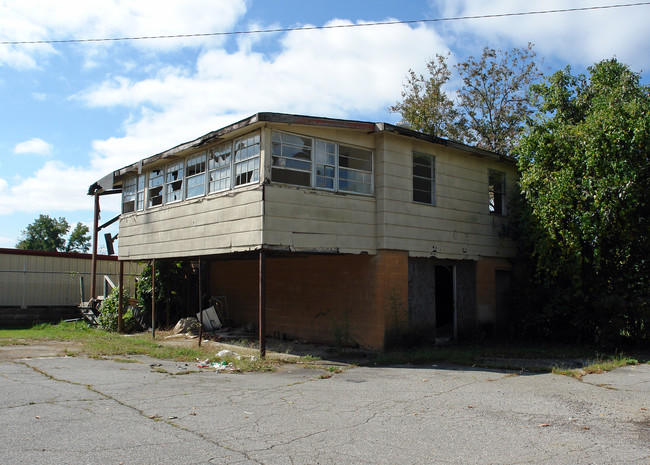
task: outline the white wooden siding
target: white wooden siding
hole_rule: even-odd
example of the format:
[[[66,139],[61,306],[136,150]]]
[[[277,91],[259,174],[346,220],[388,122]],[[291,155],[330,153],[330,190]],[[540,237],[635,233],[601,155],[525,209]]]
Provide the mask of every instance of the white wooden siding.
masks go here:
[[[337,250],[343,253],[359,253],[363,251],[376,254],[375,197],[349,194],[340,194],[323,191],[270,185],[266,187],[265,202],[264,241],[266,245],[285,247],[289,247],[293,250]]]
[[[175,258],[241,251],[255,249],[261,247],[262,213],[262,191],[260,186],[238,189],[231,192],[207,196],[200,199],[181,202],[123,216],[120,222],[119,243],[120,257],[131,259]]]
[[[514,242],[500,238],[500,231],[505,218],[489,214],[488,206],[488,168],[507,172],[507,187],[512,187],[516,178],[516,171],[514,165],[487,158],[481,158],[459,150],[435,144],[430,144],[404,137],[383,136],[376,176],[378,248],[408,250],[411,256],[431,256],[450,259],[477,259],[481,257],[513,257],[516,251]],[[412,201],[412,157],[413,151],[435,156],[435,205],[423,205]]]

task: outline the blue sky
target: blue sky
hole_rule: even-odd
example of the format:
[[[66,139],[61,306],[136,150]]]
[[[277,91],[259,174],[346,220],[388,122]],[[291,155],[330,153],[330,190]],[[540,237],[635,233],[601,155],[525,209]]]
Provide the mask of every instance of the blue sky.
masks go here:
[[[0,127],[0,247],[14,247],[26,226],[41,214],[66,218],[69,223],[92,223],[92,198],[86,195],[88,186],[109,172],[260,111],[273,111],[396,123],[399,118],[386,109],[398,100],[409,68],[424,73],[426,61],[438,53],[450,52],[451,63],[479,54],[484,46],[508,49],[532,42],[548,73],[570,65],[575,72],[584,72],[591,63],[614,56],[648,79],[650,60],[650,5],[623,8],[512,17],[355,28],[193,38],[87,43],[23,45],[0,45],[0,97],[3,112]],[[187,0],[182,2],[155,0],[0,0],[0,41],[22,41],[153,36],[363,23],[375,21],[432,19],[621,4],[615,0],[410,0],[402,2],[379,0]],[[118,214],[119,198],[102,198],[102,222]]]

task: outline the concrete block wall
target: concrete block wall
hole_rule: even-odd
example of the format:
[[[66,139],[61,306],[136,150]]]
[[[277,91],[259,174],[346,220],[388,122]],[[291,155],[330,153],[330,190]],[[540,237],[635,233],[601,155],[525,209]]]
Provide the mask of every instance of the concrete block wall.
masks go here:
[[[349,339],[340,342],[354,343],[364,347],[383,348],[386,331],[394,324],[396,311],[399,320],[407,322],[408,280],[408,259],[406,251],[381,251],[376,255],[316,255],[268,256],[266,262],[267,336],[277,335],[314,342],[335,343],[344,333],[349,332]],[[227,295],[231,316],[234,324],[258,323],[258,260],[212,261],[210,268],[210,292],[214,295]]]

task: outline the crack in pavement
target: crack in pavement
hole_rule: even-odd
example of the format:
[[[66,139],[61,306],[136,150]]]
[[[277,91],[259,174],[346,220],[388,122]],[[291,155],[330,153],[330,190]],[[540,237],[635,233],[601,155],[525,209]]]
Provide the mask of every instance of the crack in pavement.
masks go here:
[[[92,385],[58,378],[35,366],[31,365],[25,361],[15,361],[14,363],[22,365],[48,378],[53,381],[84,387],[90,391],[95,393],[107,400],[112,401],[132,411],[145,418],[155,421],[160,421],[160,417],[156,415],[148,415],[142,410],[134,406],[129,404],[99,390]],[[262,463],[250,457],[248,453],[244,451],[239,451],[221,444],[217,441],[203,434],[178,425],[173,422],[168,420],[161,423],[165,424],[195,436],[228,452],[241,454],[241,456],[250,461],[261,464]]]

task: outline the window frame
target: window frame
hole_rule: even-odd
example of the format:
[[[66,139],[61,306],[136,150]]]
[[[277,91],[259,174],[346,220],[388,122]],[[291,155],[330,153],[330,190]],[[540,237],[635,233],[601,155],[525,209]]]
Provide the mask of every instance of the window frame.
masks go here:
[[[506,173],[500,170],[488,169],[488,205],[489,213],[493,215],[504,216],[506,215]],[[499,183],[493,182],[495,176],[499,176]],[[499,184],[501,189],[497,190],[496,184]]]
[[[156,208],[165,205],[165,166],[158,168],[153,168],[147,172],[146,193],[145,209]],[[154,197],[151,196],[152,189],[160,189],[159,194]],[[152,205],[152,200],[160,198],[160,202]],[[152,173],[159,172],[156,176],[152,178]],[[152,181],[157,183],[152,186]]]
[[[185,160],[185,200],[200,197],[206,194],[207,164],[206,152],[200,152],[200,153],[189,156]],[[204,169],[194,174],[190,174],[190,166],[195,166],[198,165],[202,165]],[[198,187],[201,186],[202,193],[190,195],[190,189]],[[192,181],[202,178],[201,184],[191,185]],[[197,162],[192,163],[193,161]]]
[[[130,213],[136,211],[137,203],[137,177],[130,177],[125,179],[122,185],[122,214]],[[126,205],[130,204],[131,208],[127,210]]]
[[[261,143],[261,133],[257,131],[236,139],[232,142],[231,183],[233,189],[239,187],[259,183],[260,179]],[[246,165],[245,171],[238,173],[238,169]],[[242,176],[248,177],[245,181],[241,181]]]
[[[435,156],[415,151],[412,154],[412,200],[416,203],[426,205],[436,206],[436,168],[435,164],[436,160]],[[416,192],[426,193],[427,191],[417,188],[416,187],[416,180],[424,181],[429,183],[429,200],[427,201],[416,199]],[[430,162],[429,166],[430,170],[429,176],[424,176],[421,174],[416,173],[416,166],[426,167],[426,165],[416,163],[416,158],[428,159]]]
[[[271,157],[271,182],[328,191],[370,196],[374,195],[374,151],[368,148],[335,142],[305,135],[273,130],[272,134]],[[280,146],[282,139],[282,134],[287,134],[288,136],[311,140],[310,181],[309,185],[288,182],[273,178],[273,157],[279,158],[281,155],[274,151],[273,146],[276,140],[275,134],[280,135]],[[368,159],[353,156],[364,152],[368,155]],[[347,166],[342,166],[342,158],[347,158]],[[332,180],[332,187],[327,186],[327,179]],[[341,150],[342,146],[347,154],[342,156]],[[359,166],[366,163],[370,166],[366,168]],[[305,170],[297,170],[293,171],[308,172]],[[350,186],[359,186],[356,189]],[[318,185],[324,180],[323,185]],[[345,172],[347,176],[341,176]],[[367,190],[361,187],[367,186]]]

